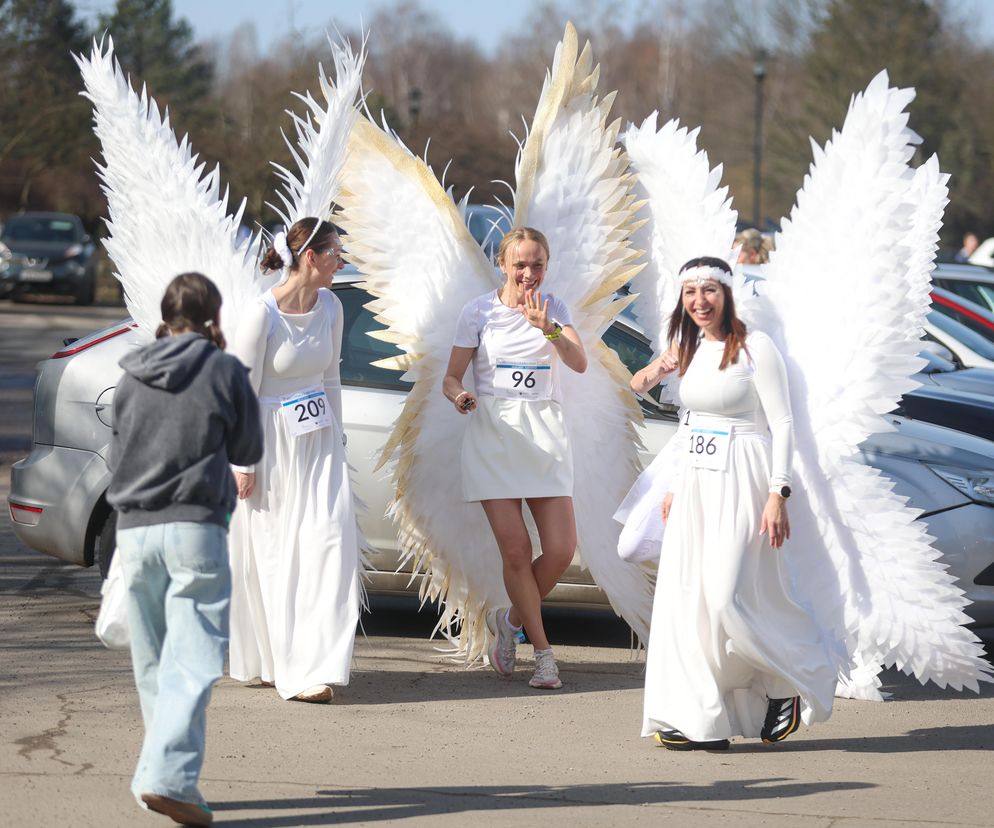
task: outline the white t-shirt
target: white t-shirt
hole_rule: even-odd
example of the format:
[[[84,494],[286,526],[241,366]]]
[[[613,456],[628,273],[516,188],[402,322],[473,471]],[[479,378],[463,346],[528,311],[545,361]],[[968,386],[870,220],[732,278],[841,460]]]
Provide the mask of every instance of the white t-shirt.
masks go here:
[[[519,309],[505,307],[495,290],[467,302],[460,314],[453,343],[454,346],[477,349],[473,361],[474,383],[477,396],[493,396],[497,359],[518,361],[545,360],[551,364],[551,399],[561,403],[559,375],[559,361],[553,343],[547,340],[539,329],[530,324]],[[549,299],[549,318],[564,327],[572,324],[569,312],[564,303],[552,295],[542,294],[542,300]]]

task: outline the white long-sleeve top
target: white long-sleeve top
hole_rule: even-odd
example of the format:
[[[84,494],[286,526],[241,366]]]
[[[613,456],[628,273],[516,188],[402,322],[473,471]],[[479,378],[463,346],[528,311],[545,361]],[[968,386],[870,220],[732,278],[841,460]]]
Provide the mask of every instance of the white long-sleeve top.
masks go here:
[[[274,298],[270,292],[248,308],[240,321],[229,349],[248,369],[251,384],[263,405],[308,387],[323,386],[337,425],[343,434],[340,364],[343,330],[343,310],[341,300],[331,291],[320,288],[314,307],[306,313],[290,314],[280,311]],[[254,467],[236,467],[237,471],[252,472]]]
[[[680,381],[679,392],[683,407],[699,419],[715,418],[739,424],[740,428],[754,429],[761,434],[770,433],[772,440],[770,491],[779,492],[782,486],[790,485],[793,450],[793,424],[785,368],[782,357],[770,338],[762,332],[752,332],[746,338],[746,349],[741,351],[737,362],[719,370],[725,342],[701,340],[691,365]]]

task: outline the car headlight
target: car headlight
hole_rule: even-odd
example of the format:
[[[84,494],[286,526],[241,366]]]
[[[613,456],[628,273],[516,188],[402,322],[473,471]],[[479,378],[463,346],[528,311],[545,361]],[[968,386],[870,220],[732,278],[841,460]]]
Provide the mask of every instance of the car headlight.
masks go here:
[[[964,470],[929,464],[925,464],[943,480],[974,501],[994,505],[994,470]]]
[[[81,255],[84,251],[83,245],[78,243],[73,243],[70,247],[66,249],[65,254],[64,254],[66,258],[73,258]]]

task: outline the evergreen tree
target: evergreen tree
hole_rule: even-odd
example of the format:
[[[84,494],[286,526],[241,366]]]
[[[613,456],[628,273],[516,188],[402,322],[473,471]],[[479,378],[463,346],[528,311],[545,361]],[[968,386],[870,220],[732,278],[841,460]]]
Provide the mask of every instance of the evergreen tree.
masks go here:
[[[37,206],[62,206],[62,199],[57,191],[35,203],[33,190],[38,181],[67,165],[83,165],[95,147],[88,125],[89,115],[85,101],[79,97],[79,73],[70,53],[86,49],[89,35],[67,0],[0,0],[0,171],[4,185],[0,194],[0,206],[8,210]]]
[[[180,131],[187,131],[209,119],[209,99],[214,73],[213,64],[194,41],[192,28],[184,19],[174,19],[172,0],[117,0],[113,13],[100,16],[100,27],[113,37],[116,56],[125,72],[130,73],[136,85],[144,84],[162,107],[168,106],[179,122]]]

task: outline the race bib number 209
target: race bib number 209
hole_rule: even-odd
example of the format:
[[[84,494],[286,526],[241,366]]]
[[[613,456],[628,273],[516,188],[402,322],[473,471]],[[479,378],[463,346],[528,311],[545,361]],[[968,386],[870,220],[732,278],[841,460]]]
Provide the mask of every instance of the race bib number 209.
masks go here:
[[[324,389],[319,387],[305,389],[283,398],[281,402],[281,410],[290,434],[295,437],[327,427],[331,424],[331,415],[330,406]]]

